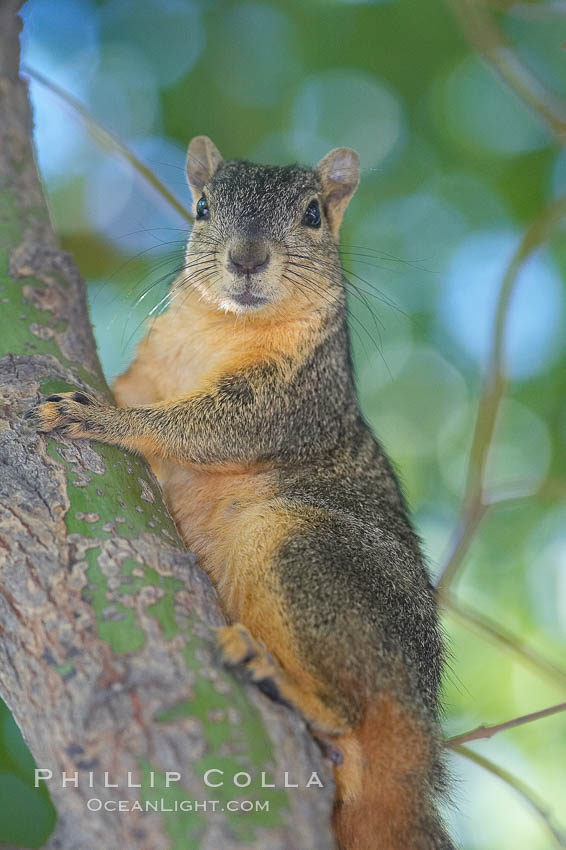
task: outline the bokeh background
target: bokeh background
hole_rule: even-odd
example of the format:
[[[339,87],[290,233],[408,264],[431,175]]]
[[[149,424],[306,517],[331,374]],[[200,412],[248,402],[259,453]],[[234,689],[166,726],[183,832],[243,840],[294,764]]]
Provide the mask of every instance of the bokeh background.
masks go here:
[[[505,270],[525,230],[547,204],[566,192],[566,158],[546,124],[478,58],[448,6],[436,0],[229,2],[221,0],[28,0],[24,7],[23,61],[67,90],[128,145],[186,207],[190,199],[184,176],[185,147],[193,135],[207,133],[227,156],[272,163],[315,162],[335,145],[351,145],[360,152],[364,173],[343,230],[343,262],[351,282],[350,310],[355,362],[363,410],[400,470],[433,573],[441,571],[460,512],[473,427],[492,335],[497,296]],[[565,700],[566,634],[566,442],[564,285],[566,244],[559,230],[523,265],[511,303],[505,349],[509,381],[489,457],[486,489],[499,503],[480,525],[453,585],[453,599],[444,616],[452,658],[445,689],[447,735],[505,720]],[[102,363],[110,380],[129,362],[145,319],[156,314],[182,256],[188,223],[121,157],[94,142],[83,120],[55,94],[32,80],[38,158],[57,231],[88,281],[90,306]],[[447,813],[463,850],[545,850],[558,844],[541,818],[500,777],[459,755],[450,755],[455,806]],[[557,827],[566,832],[566,715],[559,715],[471,744],[471,748],[529,785],[546,805]],[[40,847],[54,824],[49,798],[26,785],[30,758],[6,708],[0,708],[0,841],[21,847]],[[560,3],[500,2],[489,12],[512,48],[566,103],[566,17]],[[548,665],[527,662],[522,645],[541,655]],[[482,621],[473,630],[458,605]],[[505,633],[496,640],[486,624]]]

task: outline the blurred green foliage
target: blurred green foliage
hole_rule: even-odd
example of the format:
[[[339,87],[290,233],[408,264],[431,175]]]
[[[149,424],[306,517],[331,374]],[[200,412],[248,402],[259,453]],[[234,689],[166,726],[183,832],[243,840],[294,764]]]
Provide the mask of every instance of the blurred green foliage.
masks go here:
[[[363,410],[399,468],[433,572],[442,566],[461,505],[476,410],[492,334],[496,298],[506,267],[523,231],[551,199],[566,193],[566,157],[545,123],[481,60],[463,36],[448,7],[437,0],[239,2],[172,0],[60,0],[29,0],[24,11],[24,60],[79,98],[103,124],[119,135],[185,205],[190,202],[184,179],[184,150],[192,135],[208,133],[228,158],[314,163],[331,147],[349,143],[361,152],[363,175],[343,229],[343,264],[349,278],[353,349]],[[455,582],[455,597],[560,667],[566,646],[566,460],[564,287],[566,244],[558,232],[523,267],[511,304],[505,351],[510,377],[487,465],[488,493],[501,501],[480,525]],[[118,374],[129,360],[143,321],[163,297],[182,256],[187,224],[124,162],[94,145],[77,116],[49,92],[33,82],[38,154],[57,230],[89,282],[90,304],[102,361],[109,379]],[[564,699],[564,682],[541,674],[446,613],[451,659],[446,682],[447,734],[533,711]],[[500,780],[458,756],[452,756],[456,809],[448,814],[464,850],[546,850],[553,838],[522,800]],[[563,802],[566,718],[561,714],[471,745],[528,783],[566,825]],[[506,3],[491,14],[517,56],[566,102],[565,18],[552,16],[544,2]],[[32,847],[53,821],[43,796],[31,795],[6,808],[3,793],[0,839]],[[0,744],[0,777],[15,795],[22,756],[12,755],[13,730],[6,714]],[[30,807],[42,805],[41,815],[29,818]]]
[[[6,705],[0,701],[0,847],[3,842],[15,846],[35,848],[41,846],[54,827],[56,820],[56,813],[51,802],[46,788],[41,786],[36,789],[33,782],[34,770],[33,760]]]

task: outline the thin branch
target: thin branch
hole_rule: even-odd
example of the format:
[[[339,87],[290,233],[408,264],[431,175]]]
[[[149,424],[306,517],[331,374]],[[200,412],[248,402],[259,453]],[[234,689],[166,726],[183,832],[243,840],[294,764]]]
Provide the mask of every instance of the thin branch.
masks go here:
[[[523,101],[544,121],[561,143],[566,142],[566,106],[555,92],[549,90],[530,68],[508,44],[489,13],[487,0],[449,0],[465,36]]]
[[[520,271],[527,260],[549,237],[555,227],[566,214],[566,197],[553,201],[542,210],[527,229],[507,268],[501,285],[496,308],[493,339],[482,393],[480,397],[473,436],[461,516],[446,559],[436,582],[441,594],[445,593],[463,560],[473,537],[473,533],[484,515],[486,507],[483,490],[488,457],[492,443],[501,402],[505,393],[506,381],[504,362],[504,350],[510,306]]]
[[[566,711],[566,702],[542,710],[517,717],[499,724],[489,725],[482,725],[468,732],[446,739],[445,745],[453,748],[458,745],[474,740],[481,739],[488,739],[500,732],[522,725],[536,721],[560,712]]]
[[[473,630],[481,637],[489,641],[500,648],[513,654],[520,662],[529,666],[537,673],[544,676],[555,685],[562,689],[566,688],[566,671],[558,667],[531,647],[522,643],[518,637],[508,632],[482,615],[464,606],[455,600],[449,593],[444,599],[444,607],[448,614],[465,626]]]
[[[445,590],[448,586],[464,560],[478,528],[491,506],[490,504],[483,504],[480,498],[475,503],[463,508],[455,530],[449,544],[449,548],[442,567],[436,580],[439,589],[444,597]]]
[[[465,746],[455,745],[454,751],[496,776],[516,791],[522,798],[536,813],[553,836],[559,847],[566,848],[566,836],[554,825],[551,814],[545,804],[531,788],[505,769]]]
[[[193,218],[189,212],[175,197],[151,170],[138,158],[134,152],[111,131],[98,122],[87,108],[68,92],[36,70],[24,65],[21,70],[45,87],[70,106],[82,119],[88,131],[97,143],[124,158],[161,196],[168,204],[188,222],[192,224]]]

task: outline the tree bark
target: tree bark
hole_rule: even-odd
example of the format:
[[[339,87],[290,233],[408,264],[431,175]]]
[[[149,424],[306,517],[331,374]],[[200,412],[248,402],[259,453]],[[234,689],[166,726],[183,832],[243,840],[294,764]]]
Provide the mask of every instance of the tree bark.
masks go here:
[[[325,850],[334,846],[329,824],[333,790],[329,772],[300,717],[241,684],[215,661],[213,627],[223,622],[216,593],[191,554],[183,548],[154,480],[142,461],[113,448],[38,436],[21,418],[26,409],[43,393],[79,388],[106,394],[88,317],[84,287],[71,258],[57,248],[33,158],[31,118],[26,86],[18,75],[18,1],[6,0],[0,4],[0,527],[0,691],[22,731],[38,766],[54,772],[49,786],[59,819],[47,847],[69,850],[98,847],[146,850],[243,847],[266,850]],[[89,811],[86,804],[88,800],[162,801],[171,810],[181,800],[218,800],[217,812]],[[270,812],[230,813],[225,806],[228,800],[268,801]],[[202,776],[209,767],[225,771],[225,786],[207,789]],[[253,778],[248,788],[236,788],[231,777],[241,770]],[[61,787],[61,772],[71,776],[78,770],[79,787]],[[179,772],[182,781],[164,788],[166,771]],[[326,787],[303,787],[314,770]],[[278,787],[260,789],[262,770]],[[298,788],[283,789],[285,770]],[[104,772],[119,788],[104,788]],[[143,788],[127,788],[127,773]],[[92,771],[94,787],[87,787]]]

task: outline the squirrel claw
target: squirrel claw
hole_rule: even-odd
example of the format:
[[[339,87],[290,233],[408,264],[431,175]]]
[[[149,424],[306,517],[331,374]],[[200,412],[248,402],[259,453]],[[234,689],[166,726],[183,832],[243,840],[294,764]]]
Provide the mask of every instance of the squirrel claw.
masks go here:
[[[89,406],[93,406],[97,404],[96,399],[92,395],[79,391],[60,394],[54,394],[47,396],[46,401],[49,402],[60,402],[66,399],[77,402],[83,405]]]
[[[283,692],[284,686],[285,674],[275,659],[262,643],[254,638],[243,624],[236,624],[219,628],[217,634],[218,643],[222,659],[225,665],[230,668],[237,668],[244,672],[247,679],[252,682],[267,696],[273,701],[284,705],[293,706],[292,702],[285,697]]]
[[[324,757],[330,760],[334,765],[338,766],[343,764],[344,758],[342,750],[336,747],[327,740],[319,737],[315,734],[312,734]]]
[[[245,666],[254,658],[258,655],[262,648],[243,625],[239,624],[231,626],[222,627],[218,629],[217,636],[218,643],[223,662],[226,666],[231,667]]]
[[[76,391],[67,393],[53,394],[47,396],[45,401],[36,405],[24,413],[24,419],[28,421],[40,432],[47,432],[56,431],[62,435],[73,438],[96,436],[101,430],[99,422],[93,417],[93,413],[87,413],[84,407],[101,407],[95,397],[83,392]]]

